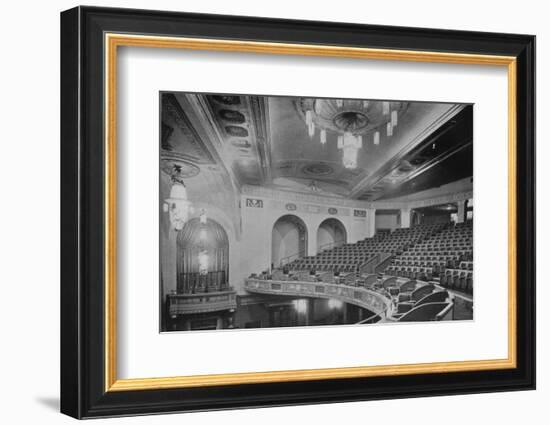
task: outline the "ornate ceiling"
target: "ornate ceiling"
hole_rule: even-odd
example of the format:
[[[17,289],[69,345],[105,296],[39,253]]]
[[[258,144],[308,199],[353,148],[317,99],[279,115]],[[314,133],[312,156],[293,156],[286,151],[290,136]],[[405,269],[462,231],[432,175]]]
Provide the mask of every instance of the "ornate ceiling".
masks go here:
[[[307,98],[169,93],[162,93],[162,126],[161,135],[163,167],[168,170],[177,163],[200,193],[203,189],[206,196],[215,196],[211,186],[217,184],[237,190],[243,185],[259,185],[278,189],[329,195],[370,201],[395,197],[437,186],[472,175],[472,106],[446,103],[408,102],[365,100],[332,100]],[[356,151],[356,163],[344,165],[341,135],[345,131],[361,138],[359,147]],[[397,126],[389,125],[395,119]]]

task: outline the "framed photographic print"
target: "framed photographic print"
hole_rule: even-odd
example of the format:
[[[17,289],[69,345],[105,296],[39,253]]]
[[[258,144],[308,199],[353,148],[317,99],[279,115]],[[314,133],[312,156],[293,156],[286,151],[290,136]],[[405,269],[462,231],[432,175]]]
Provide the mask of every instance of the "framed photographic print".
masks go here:
[[[78,7],[61,13],[61,161],[62,219],[61,346],[61,412],[81,418],[531,389],[535,386],[535,233],[534,208],[535,36],[86,7]]]

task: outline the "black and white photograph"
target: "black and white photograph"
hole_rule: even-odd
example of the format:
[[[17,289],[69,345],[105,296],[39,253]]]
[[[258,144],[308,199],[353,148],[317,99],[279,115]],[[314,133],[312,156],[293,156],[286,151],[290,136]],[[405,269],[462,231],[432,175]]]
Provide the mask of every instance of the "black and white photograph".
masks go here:
[[[393,99],[368,99],[279,96],[253,94],[174,92],[160,92],[159,159],[160,332],[317,326],[368,325],[408,322],[473,321],[475,285],[473,255],[473,134],[474,104]]]

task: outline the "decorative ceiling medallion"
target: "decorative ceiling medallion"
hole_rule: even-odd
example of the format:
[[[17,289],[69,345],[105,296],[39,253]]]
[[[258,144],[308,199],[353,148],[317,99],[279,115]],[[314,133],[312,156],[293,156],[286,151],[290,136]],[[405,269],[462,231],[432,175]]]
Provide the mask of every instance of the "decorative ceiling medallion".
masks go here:
[[[318,176],[325,176],[333,174],[334,170],[331,166],[325,163],[313,163],[302,167],[302,171],[304,174]]]
[[[226,126],[225,129],[226,133],[231,136],[236,137],[248,137],[249,134],[247,129],[246,129],[242,127],[236,126],[230,125],[232,126]]]
[[[368,126],[369,120],[365,114],[365,113],[357,111],[343,111],[336,114],[332,119],[335,126],[342,131],[347,132],[356,133],[362,130]]]
[[[241,101],[239,96],[219,95],[215,95],[211,97],[217,102],[224,105],[237,105],[241,104]]]
[[[171,175],[174,169],[178,169],[179,175],[183,178],[189,178],[194,177],[200,173],[200,168],[194,164],[186,160],[176,153],[172,152],[162,151],[161,154],[161,163],[160,167],[162,171],[168,175]]]
[[[228,122],[239,124],[243,124],[246,120],[245,116],[241,112],[234,110],[226,109],[222,109],[218,111],[219,116],[224,120]]]

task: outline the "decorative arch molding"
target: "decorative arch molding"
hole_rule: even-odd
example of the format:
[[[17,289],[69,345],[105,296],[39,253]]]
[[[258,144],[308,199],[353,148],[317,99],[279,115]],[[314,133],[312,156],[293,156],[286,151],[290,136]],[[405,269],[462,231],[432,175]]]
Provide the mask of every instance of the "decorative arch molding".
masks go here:
[[[284,214],[279,216],[271,223],[271,261],[276,268],[279,265],[283,265],[284,262],[290,262],[294,259],[307,255],[308,251],[308,241],[312,233],[311,232],[310,226],[307,225],[306,221],[297,215],[293,214]],[[273,246],[274,242],[273,237],[277,224],[287,222],[294,224],[298,230],[298,246],[296,252],[292,252],[282,258],[274,257]],[[279,263],[281,264],[274,264]]]
[[[204,210],[208,218],[213,220],[219,223],[224,229],[228,233],[229,241],[238,241],[241,239],[242,233],[241,229],[236,225],[234,220],[228,217],[227,213],[223,211],[219,208],[207,203],[193,202],[193,213],[191,214],[191,218],[198,218],[202,210]]]
[[[336,244],[340,242],[345,243],[347,242],[349,232],[346,225],[343,221],[338,218],[334,217],[327,217],[320,221],[320,222],[317,226],[317,249],[321,248],[322,250],[324,244],[319,239],[319,233],[321,229],[325,224],[339,230],[343,233],[343,237],[338,239],[337,235],[334,235],[334,239],[333,244]]]
[[[225,290],[229,287],[229,238],[223,226],[209,217],[202,223],[200,218],[196,217],[187,221],[184,227],[178,232],[176,240],[177,256],[177,293],[182,294],[188,294],[214,292]]]
[[[295,214],[282,214],[275,219],[272,224],[272,227],[280,221],[288,220],[291,221],[299,226],[303,226],[303,227],[308,234],[310,232],[306,223],[302,218]]]

